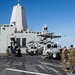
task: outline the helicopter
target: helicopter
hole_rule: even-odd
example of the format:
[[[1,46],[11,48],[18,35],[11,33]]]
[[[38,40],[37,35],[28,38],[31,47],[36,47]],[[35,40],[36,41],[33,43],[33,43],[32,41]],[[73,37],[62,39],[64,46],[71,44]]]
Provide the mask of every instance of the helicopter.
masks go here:
[[[61,38],[61,36],[59,35],[54,35],[54,33],[53,32],[49,33],[47,30],[47,29],[46,25],[43,29],[43,33],[37,36],[40,37],[39,42],[39,43],[43,49],[42,55],[44,56],[43,59],[45,59],[47,57],[53,58],[57,58],[60,59],[62,57],[60,55],[61,45],[59,45],[59,44],[54,42],[53,39],[56,38]]]
[[[32,55],[34,55],[38,53],[37,43],[32,40],[33,41],[29,41],[28,44],[28,46],[26,48],[26,53]]]

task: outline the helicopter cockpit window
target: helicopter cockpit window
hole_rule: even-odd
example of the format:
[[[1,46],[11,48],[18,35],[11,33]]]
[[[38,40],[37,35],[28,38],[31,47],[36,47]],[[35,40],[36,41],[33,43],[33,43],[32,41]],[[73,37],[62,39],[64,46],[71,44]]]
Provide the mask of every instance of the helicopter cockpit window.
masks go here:
[[[33,48],[36,49],[36,47]]]
[[[57,48],[57,44],[54,44],[54,48]]]
[[[51,45],[52,48],[54,48],[54,45]]]
[[[36,49],[36,47],[31,47],[31,49]]]
[[[51,44],[49,44],[48,43],[47,48],[51,48]]]
[[[33,47],[30,48],[33,49]]]

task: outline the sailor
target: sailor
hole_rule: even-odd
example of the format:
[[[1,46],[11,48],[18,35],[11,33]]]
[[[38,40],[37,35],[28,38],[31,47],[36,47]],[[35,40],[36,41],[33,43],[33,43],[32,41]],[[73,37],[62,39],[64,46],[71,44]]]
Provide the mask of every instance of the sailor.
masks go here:
[[[8,59],[10,56],[10,47],[9,45],[6,51],[6,55]]]
[[[73,48],[73,45],[70,45],[70,48],[68,50],[68,58],[70,67],[70,71],[72,74],[75,70],[75,48]]]
[[[15,51],[16,49],[15,48],[16,42],[14,37],[11,37],[13,38],[9,38],[11,39],[11,44],[10,42],[11,46],[11,53],[15,54],[16,52]]]
[[[16,56],[21,57],[22,56],[20,47],[19,46],[17,50],[18,54],[17,52]]]
[[[66,60],[67,54],[67,49],[65,45],[64,48],[62,50],[62,55],[61,53],[62,61],[62,70],[66,72],[68,71],[66,68],[66,62],[67,58]]]

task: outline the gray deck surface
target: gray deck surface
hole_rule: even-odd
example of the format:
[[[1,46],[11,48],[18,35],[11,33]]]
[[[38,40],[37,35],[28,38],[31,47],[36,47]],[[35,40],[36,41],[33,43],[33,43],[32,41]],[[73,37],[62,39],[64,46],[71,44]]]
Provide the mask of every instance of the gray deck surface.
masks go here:
[[[12,57],[8,59],[5,57],[0,57],[0,75],[75,75],[75,72],[74,74],[70,74],[69,72],[66,73],[62,71],[62,67],[61,60],[49,59],[43,60],[40,55],[38,57],[37,55],[33,56],[28,55],[24,55],[21,57]]]

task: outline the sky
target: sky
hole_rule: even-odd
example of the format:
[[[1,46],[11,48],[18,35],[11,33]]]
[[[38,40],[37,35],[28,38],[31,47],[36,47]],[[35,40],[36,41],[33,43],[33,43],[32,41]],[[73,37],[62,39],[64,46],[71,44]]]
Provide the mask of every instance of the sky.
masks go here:
[[[61,36],[61,38],[56,40],[61,44],[62,47],[65,46],[69,47],[72,43],[73,44],[75,48],[75,0],[20,0],[20,3],[25,9],[26,16],[28,28],[33,31],[41,31],[43,25],[46,24],[48,26],[48,30],[51,32],[54,32],[54,34],[60,34]],[[10,20],[12,12],[13,6],[17,5],[18,4],[18,0],[0,0],[0,24],[9,24],[10,22]]]

